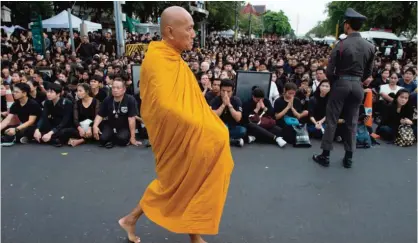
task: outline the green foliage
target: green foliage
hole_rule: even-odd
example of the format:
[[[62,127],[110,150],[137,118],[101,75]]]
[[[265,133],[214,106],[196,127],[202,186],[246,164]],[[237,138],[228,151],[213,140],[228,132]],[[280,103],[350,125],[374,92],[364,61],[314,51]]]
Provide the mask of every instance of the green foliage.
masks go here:
[[[239,12],[244,5],[244,1],[205,1],[207,11],[209,11],[208,24],[209,29],[214,30],[220,31],[224,30],[235,29],[235,16],[236,12],[240,13]]]
[[[351,7],[368,18],[363,27],[362,30],[367,30],[374,27],[391,29],[396,35],[404,31],[410,31],[416,34],[417,26],[417,1],[402,1],[398,2],[392,1],[362,1],[356,2],[354,1],[350,2],[346,1],[342,2],[334,1],[327,4],[327,8],[328,18],[324,22],[320,23],[307,33],[312,33],[318,36],[335,34],[335,27],[338,22],[341,24],[343,20],[344,13],[346,9]]]
[[[290,34],[292,29],[288,18],[281,9],[279,12],[276,12],[268,11],[263,15],[264,25],[264,32],[270,34],[276,34],[280,36],[284,36],[285,35]]]
[[[261,36],[263,30],[263,26],[261,17],[255,16],[256,15],[251,15],[251,33],[255,35]],[[239,19],[239,26],[240,32],[245,33],[247,36],[249,32],[250,22],[249,24],[250,15],[248,14],[240,14]]]

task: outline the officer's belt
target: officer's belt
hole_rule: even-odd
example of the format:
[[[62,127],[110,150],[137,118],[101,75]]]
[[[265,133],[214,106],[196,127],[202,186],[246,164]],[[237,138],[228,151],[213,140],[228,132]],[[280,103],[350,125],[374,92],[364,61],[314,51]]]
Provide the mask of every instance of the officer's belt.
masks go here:
[[[342,75],[337,79],[341,80],[356,81],[361,81],[361,77],[355,76],[346,75]]]

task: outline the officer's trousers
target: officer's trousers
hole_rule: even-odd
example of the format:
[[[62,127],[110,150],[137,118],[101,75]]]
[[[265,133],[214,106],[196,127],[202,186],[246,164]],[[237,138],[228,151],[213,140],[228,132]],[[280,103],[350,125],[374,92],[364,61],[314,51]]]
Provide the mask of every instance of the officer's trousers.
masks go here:
[[[345,121],[345,131],[343,131],[344,143],[345,151],[353,152],[356,147],[356,134],[359,112],[359,108],[363,100],[364,95],[364,91],[360,80],[355,81],[351,80],[339,79],[334,82],[331,89],[326,111],[326,128],[322,139],[321,148],[324,150],[333,150],[333,142],[338,120],[342,112],[342,117]]]

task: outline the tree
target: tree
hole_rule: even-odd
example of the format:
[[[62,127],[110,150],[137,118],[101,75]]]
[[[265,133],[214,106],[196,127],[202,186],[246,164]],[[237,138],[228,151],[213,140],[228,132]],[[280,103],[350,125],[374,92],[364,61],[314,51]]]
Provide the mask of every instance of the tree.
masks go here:
[[[307,38],[308,36],[309,38],[310,34],[314,34],[317,37],[322,38],[329,35],[334,35],[336,30],[335,27],[337,26],[332,27],[328,18],[324,21],[319,21],[316,26],[312,28],[309,32],[306,33]]]
[[[261,36],[263,28],[261,17],[259,17],[255,15],[251,15],[251,33],[255,35]],[[250,15],[248,14],[240,14],[239,19],[239,27],[241,31],[247,34],[249,33],[249,21]]]
[[[327,5],[328,16],[331,26],[335,26],[337,22],[342,23],[345,10],[348,8],[352,8],[364,15],[368,18],[362,29],[367,30],[373,27],[391,29],[394,33],[398,34],[403,31],[413,29],[416,34],[417,18],[416,20],[417,5],[417,1],[404,1],[398,2],[392,1],[388,2],[378,1],[366,1],[356,2],[332,2]]]
[[[264,23],[264,32],[268,34],[275,34],[280,36],[284,36],[285,35],[290,34],[292,29],[288,18],[284,13],[282,10],[278,12],[268,11],[262,16]]]
[[[11,9],[12,14],[11,19],[12,17],[12,25],[19,25],[27,29],[29,23],[32,22],[30,17],[34,17],[40,15],[43,19],[48,18],[54,15],[53,6],[51,1],[28,2],[14,1],[2,1],[2,5],[3,5]]]
[[[238,2],[230,1],[205,1],[206,8],[209,12],[208,21],[208,25],[209,29],[218,31],[225,30],[234,29],[235,23],[235,11],[240,11],[244,5],[244,1],[236,1]]]

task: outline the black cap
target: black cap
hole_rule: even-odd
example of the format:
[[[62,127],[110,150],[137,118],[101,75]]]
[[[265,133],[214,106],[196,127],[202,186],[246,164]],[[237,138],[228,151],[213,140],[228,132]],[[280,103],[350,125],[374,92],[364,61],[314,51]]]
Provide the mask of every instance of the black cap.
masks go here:
[[[352,20],[366,21],[367,19],[367,17],[357,12],[353,9],[352,8],[348,8],[345,13],[344,15],[344,19],[347,20],[351,19]]]

